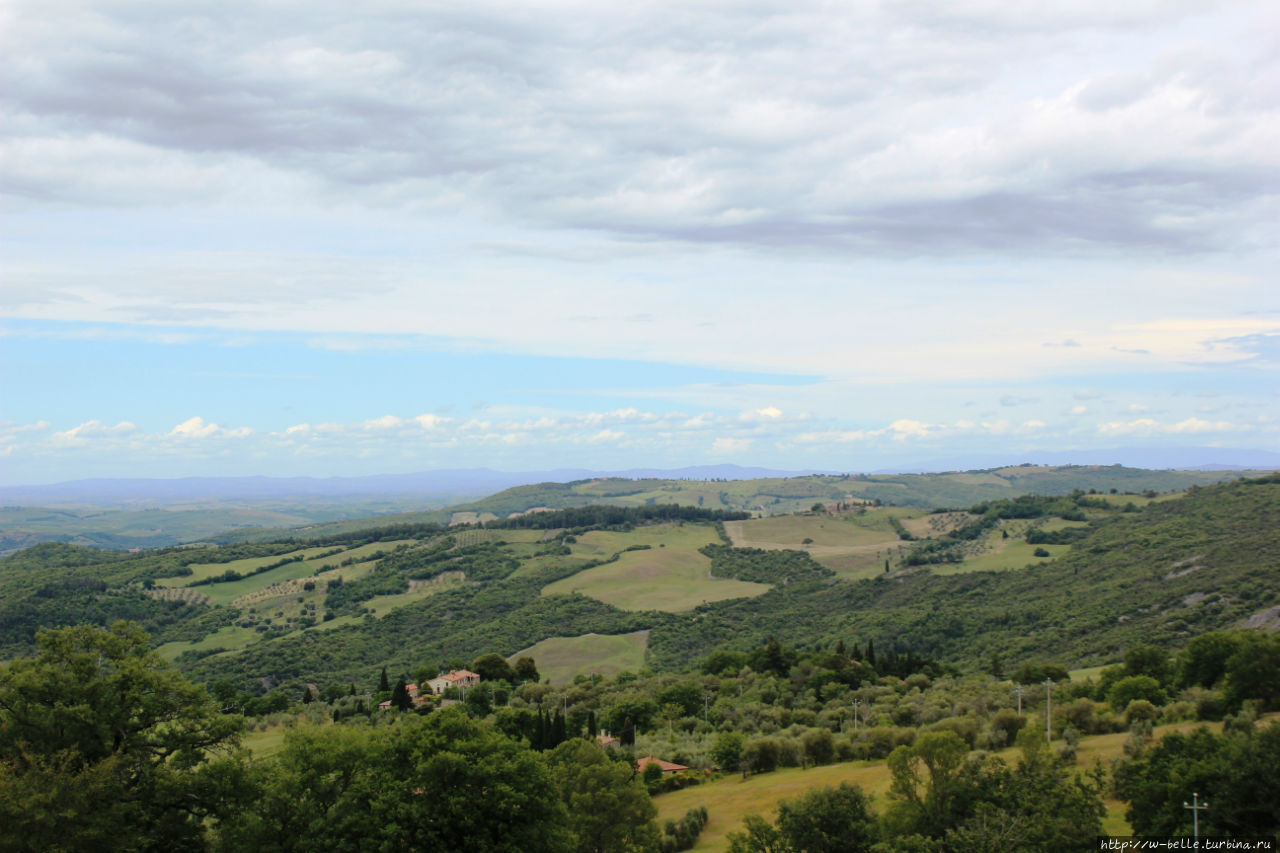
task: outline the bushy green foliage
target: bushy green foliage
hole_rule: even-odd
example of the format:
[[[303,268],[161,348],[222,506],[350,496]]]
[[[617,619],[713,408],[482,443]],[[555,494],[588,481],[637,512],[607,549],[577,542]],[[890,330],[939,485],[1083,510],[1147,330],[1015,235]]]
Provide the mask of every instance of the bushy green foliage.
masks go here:
[[[677,853],[681,851],[690,849],[697,843],[697,839],[708,819],[708,810],[704,807],[689,810],[679,821],[669,820],[665,822],[660,847],[661,853]]]
[[[1202,727],[1188,734],[1172,733],[1145,749],[1140,757],[1121,764],[1115,771],[1115,793],[1130,804],[1125,815],[1136,833],[1151,835],[1190,835],[1192,813],[1182,805],[1198,793],[1201,802],[1208,802],[1211,808],[1200,813],[1200,836],[1280,837],[1280,726],[1253,727],[1248,723],[1231,733],[1217,735]]]
[[[709,544],[699,550],[712,560],[711,575],[717,578],[732,578],[745,581],[778,585],[818,580],[834,576],[833,572],[815,561],[807,552],[793,550],[765,550],[754,548],[737,548],[719,544]]]
[[[247,767],[242,784],[252,792],[247,802],[217,826],[216,845],[223,850],[443,849],[459,851],[570,851],[576,849],[552,771],[532,751],[453,708],[420,717],[408,715],[390,727],[362,728],[343,726],[297,729],[287,735],[284,748],[274,761]]]
[[[15,660],[0,668],[0,827],[16,849],[117,849],[154,850],[192,849],[202,836],[202,820],[215,814],[222,804],[201,775],[211,753],[234,742],[242,721],[219,714],[202,687],[194,686],[147,649],[145,633],[135,626],[119,623],[106,630],[86,626],[39,632],[37,657]]]
[[[656,851],[659,846],[659,834],[653,821],[657,810],[627,764],[611,760],[598,746],[575,737],[566,741],[547,754],[547,761],[569,818],[569,827],[576,840],[574,850],[578,853],[603,853],[635,851]]]
[[[769,825],[757,816],[748,817],[746,833],[730,833],[730,853],[861,853],[872,850],[879,834],[876,821],[870,810],[870,799],[858,785],[843,783],[836,787],[817,788],[795,799],[783,801],[779,806],[776,827]]]

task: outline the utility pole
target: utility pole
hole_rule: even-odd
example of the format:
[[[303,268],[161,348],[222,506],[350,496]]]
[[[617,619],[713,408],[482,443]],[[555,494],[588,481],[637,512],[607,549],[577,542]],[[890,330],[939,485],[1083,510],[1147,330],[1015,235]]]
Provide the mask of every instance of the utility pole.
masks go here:
[[[1051,688],[1053,683],[1051,678],[1046,678],[1045,682],[1047,703],[1046,708],[1046,738],[1047,742],[1051,742]]]
[[[1022,716],[1022,699],[1025,691],[1023,685],[1019,684],[1015,689],[1018,704],[1017,711],[1018,715]]]
[[[1184,801],[1183,807],[1193,811],[1193,839],[1198,840],[1198,814],[1200,810],[1209,810],[1209,802],[1201,804],[1198,801],[1198,793],[1193,793],[1193,803],[1189,804]]]

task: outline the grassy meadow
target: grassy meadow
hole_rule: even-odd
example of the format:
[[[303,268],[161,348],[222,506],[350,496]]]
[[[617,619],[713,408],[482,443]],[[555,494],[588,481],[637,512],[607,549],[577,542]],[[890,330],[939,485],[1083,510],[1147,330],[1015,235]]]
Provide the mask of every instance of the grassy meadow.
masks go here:
[[[625,610],[658,610],[670,612],[685,612],[705,602],[762,595],[770,589],[769,585],[724,579],[715,579],[710,576],[710,559],[694,549],[669,547],[623,552],[616,561],[588,569],[544,587],[542,595],[579,593]]]
[[[534,659],[542,677],[554,685],[566,684],[579,674],[599,674],[610,679],[623,671],[635,672],[644,667],[649,630],[644,630],[620,635],[588,634],[576,637],[546,639],[510,656],[511,661],[526,655]]]

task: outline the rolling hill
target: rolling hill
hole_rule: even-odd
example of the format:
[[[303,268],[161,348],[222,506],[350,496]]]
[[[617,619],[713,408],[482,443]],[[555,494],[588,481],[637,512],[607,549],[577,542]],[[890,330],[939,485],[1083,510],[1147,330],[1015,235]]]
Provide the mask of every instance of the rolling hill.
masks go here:
[[[1181,496],[1150,499],[1087,495],[987,502],[962,513],[934,513],[848,503],[791,516],[752,519],[693,508],[647,505],[538,513],[467,528],[429,525],[369,528],[317,538],[169,549],[132,555],[49,543],[0,561],[0,658],[27,652],[37,626],[129,618],[144,624],[164,653],[197,678],[266,686],[366,680],[383,665],[399,671],[472,659],[483,651],[513,654],[557,638],[630,635],[625,658],[662,671],[688,669],[713,649],[747,650],[774,636],[804,649],[873,638],[879,646],[909,648],[964,669],[980,668],[994,654],[1009,662],[1048,661],[1075,666],[1110,661],[1137,640],[1175,648],[1201,632],[1265,619],[1280,602],[1280,481],[1273,477],[1194,488]],[[582,641],[557,650],[560,677],[592,668],[591,643]]]

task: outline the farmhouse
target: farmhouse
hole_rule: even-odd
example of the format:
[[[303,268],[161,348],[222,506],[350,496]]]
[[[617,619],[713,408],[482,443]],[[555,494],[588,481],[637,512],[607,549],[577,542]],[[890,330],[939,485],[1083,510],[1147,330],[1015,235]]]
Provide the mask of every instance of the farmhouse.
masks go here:
[[[440,696],[450,687],[467,688],[479,683],[481,679],[479,675],[464,668],[463,670],[452,670],[448,673],[439,676],[426,682],[428,688],[432,694]]]
[[[636,771],[642,774],[650,764],[657,764],[663,773],[674,773],[691,769],[686,766],[658,759],[651,755],[638,759],[636,763]]]
[[[601,748],[616,748],[620,746],[620,742],[619,738],[609,735],[603,728],[596,737],[597,742]]]

